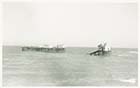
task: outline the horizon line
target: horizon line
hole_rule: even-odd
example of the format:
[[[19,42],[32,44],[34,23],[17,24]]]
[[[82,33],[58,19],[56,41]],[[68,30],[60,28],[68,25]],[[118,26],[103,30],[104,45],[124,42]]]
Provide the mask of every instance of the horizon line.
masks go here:
[[[4,44],[1,46],[39,46],[37,45],[30,45],[32,44],[28,45],[8,45]],[[90,47],[88,48],[93,47],[94,48],[98,46],[72,46],[66,45],[66,47]],[[138,47],[110,47],[113,48],[134,48],[138,49]],[[65,46],[65,45],[64,44],[64,46]]]

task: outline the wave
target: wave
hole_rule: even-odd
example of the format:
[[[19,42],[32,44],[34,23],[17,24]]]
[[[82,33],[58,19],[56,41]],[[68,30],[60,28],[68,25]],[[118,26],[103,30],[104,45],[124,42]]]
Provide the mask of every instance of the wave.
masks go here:
[[[129,53],[138,54],[138,52],[136,51],[129,51]]]
[[[132,83],[134,83],[132,84],[136,83],[136,79],[132,78],[133,79],[119,79],[119,81],[123,82]]]
[[[130,55],[121,54],[123,55],[119,55],[117,56],[124,57],[128,57]]]

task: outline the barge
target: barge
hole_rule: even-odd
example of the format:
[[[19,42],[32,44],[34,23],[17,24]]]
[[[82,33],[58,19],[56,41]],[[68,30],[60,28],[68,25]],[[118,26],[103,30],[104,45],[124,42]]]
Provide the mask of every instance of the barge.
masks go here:
[[[53,53],[65,52],[65,47],[62,45],[57,45],[52,47],[52,46],[45,45],[43,46],[26,46],[22,47],[22,51],[36,51],[43,52],[47,52],[50,53],[48,52]]]

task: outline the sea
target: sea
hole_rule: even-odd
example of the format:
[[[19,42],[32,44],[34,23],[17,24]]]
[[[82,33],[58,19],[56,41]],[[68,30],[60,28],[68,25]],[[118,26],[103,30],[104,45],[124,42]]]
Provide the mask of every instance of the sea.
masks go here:
[[[97,50],[97,49],[93,47],[66,47],[66,51],[63,53],[49,53],[45,52],[29,51],[23,51],[21,50],[21,46],[3,46],[3,54],[2,73],[2,85],[5,86],[137,86],[138,84],[138,49],[136,48],[112,48],[112,52],[108,55],[102,56],[95,56],[93,55],[91,56],[87,53]]]

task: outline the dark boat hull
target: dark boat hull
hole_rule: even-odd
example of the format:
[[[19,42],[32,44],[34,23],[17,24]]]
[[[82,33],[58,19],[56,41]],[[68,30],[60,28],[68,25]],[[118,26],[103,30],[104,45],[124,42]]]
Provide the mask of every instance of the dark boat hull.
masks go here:
[[[110,53],[112,51],[104,51],[99,50],[95,51],[88,54],[91,55],[97,56],[106,55]]]

